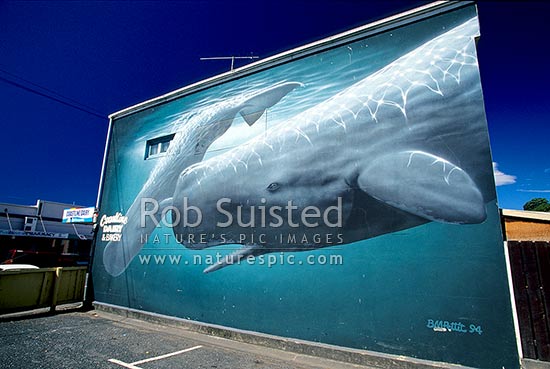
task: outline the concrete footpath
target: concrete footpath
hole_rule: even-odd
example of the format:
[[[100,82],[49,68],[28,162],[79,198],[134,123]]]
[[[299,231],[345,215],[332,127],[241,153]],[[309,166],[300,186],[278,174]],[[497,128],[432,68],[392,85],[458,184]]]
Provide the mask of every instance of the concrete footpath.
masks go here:
[[[53,315],[36,315],[0,320],[0,368],[107,368],[111,369],[124,368],[141,369],[182,368],[196,369],[203,368],[276,369],[296,368],[365,369],[369,367],[345,363],[248,344],[171,327],[97,311],[88,312],[66,312]]]

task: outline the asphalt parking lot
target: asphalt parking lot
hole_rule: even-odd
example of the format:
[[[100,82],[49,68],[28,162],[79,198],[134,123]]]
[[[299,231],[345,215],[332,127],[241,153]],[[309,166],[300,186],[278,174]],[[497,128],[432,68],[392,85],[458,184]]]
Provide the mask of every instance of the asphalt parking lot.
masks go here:
[[[366,367],[323,359],[229,340],[197,333],[174,327],[169,327],[98,311],[78,312],[61,313],[54,315],[37,315],[0,320],[0,368],[100,368],[113,369],[130,368],[135,369],[188,368],[192,369],[207,368],[271,369],[302,368],[358,369]]]

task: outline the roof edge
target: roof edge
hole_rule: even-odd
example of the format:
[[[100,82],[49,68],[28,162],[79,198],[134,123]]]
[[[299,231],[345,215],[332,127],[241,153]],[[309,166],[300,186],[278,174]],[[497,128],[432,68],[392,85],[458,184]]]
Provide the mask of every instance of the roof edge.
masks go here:
[[[517,218],[529,219],[546,221],[550,221],[550,213],[546,212],[527,211],[521,210],[501,209],[501,213],[503,216]]]

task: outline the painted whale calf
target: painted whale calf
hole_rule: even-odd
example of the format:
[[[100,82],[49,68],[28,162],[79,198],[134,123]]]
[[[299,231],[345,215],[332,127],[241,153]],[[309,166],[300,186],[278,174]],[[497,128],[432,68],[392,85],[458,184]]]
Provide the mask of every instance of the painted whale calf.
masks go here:
[[[109,242],[104,249],[103,260],[106,271],[113,276],[120,275],[139,252],[143,246],[141,237],[150,234],[156,226],[157,219],[145,218],[145,224],[141,225],[141,199],[154,199],[164,206],[170,205],[179,174],[187,167],[202,160],[206,151],[215,140],[224,134],[231,125],[236,115],[240,114],[250,126],[268,109],[301,84],[293,82],[283,83],[261,90],[231,98],[203,109],[179,124],[181,128],[175,135],[165,155],[156,166],[134,201],[126,212],[127,222],[122,231],[122,236],[120,242]]]
[[[204,271],[211,272],[251,255],[255,256],[276,251],[299,251],[331,246],[336,240],[327,241],[326,237],[338,238],[337,243],[345,244],[417,226],[431,221],[459,224],[476,224],[486,220],[486,203],[495,198],[487,131],[479,79],[475,46],[478,22],[475,18],[426,43],[324,102],[273,128],[266,133],[230,151],[186,168],[179,177],[173,198],[174,206],[196,206],[202,213],[172,226],[176,238],[189,248],[197,249],[229,243],[243,244],[242,248]],[[207,235],[199,241],[193,235]]]

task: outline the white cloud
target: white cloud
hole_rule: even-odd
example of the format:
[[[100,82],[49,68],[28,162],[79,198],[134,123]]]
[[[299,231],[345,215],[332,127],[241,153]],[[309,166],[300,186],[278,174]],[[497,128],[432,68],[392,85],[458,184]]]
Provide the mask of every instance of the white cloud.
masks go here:
[[[529,190],[523,189],[519,189],[516,191],[522,192],[539,193],[550,193],[550,190]]]
[[[495,180],[496,186],[500,186],[512,184],[516,183],[516,176],[511,175],[501,172],[498,168],[498,163],[494,162],[493,163],[493,169]]]

